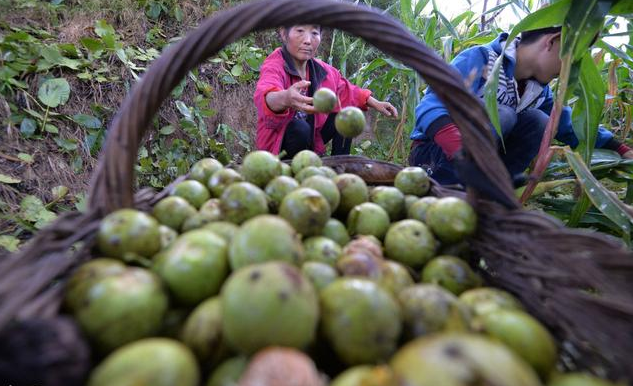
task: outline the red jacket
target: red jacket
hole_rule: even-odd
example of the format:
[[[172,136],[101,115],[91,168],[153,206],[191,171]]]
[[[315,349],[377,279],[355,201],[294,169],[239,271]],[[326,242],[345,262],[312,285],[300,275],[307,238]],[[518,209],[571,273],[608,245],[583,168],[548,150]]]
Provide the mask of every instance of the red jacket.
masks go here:
[[[285,90],[301,79],[283,52],[282,48],[278,48],[266,58],[261,67],[259,78],[254,95],[254,102],[256,106],[258,116],[256,142],[257,149],[266,150],[274,154],[279,154],[286,127],[293,118],[296,111],[291,109],[276,114],[266,105],[265,98],[268,92]],[[366,110],[371,91],[355,86],[343,77],[337,69],[318,59],[311,59],[308,63],[308,78],[312,83],[310,89],[315,90],[322,86],[332,89],[337,95],[342,108],[351,105]],[[314,119],[314,151],[320,155],[325,154],[325,147],[321,134],[321,130],[329,114],[316,113]],[[333,112],[338,112],[340,108],[336,106]]]

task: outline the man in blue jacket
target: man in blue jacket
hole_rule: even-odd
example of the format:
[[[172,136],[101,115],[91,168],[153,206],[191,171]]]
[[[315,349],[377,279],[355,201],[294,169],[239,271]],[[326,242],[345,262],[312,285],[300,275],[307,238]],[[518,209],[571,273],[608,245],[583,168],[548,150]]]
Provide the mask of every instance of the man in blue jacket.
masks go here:
[[[505,149],[504,153],[499,140],[500,156],[512,177],[525,171],[537,153],[553,103],[553,95],[548,84],[559,74],[561,66],[560,51],[561,27],[548,27],[523,33],[506,47],[497,93],[500,123]],[[445,107],[430,87],[416,109],[416,124],[411,136],[413,142],[409,162],[412,166],[421,166],[436,180],[442,184],[460,183],[451,161],[457,151],[461,150],[461,135]],[[470,89],[483,101],[484,87],[488,74],[507,42],[508,34],[504,32],[488,45],[476,46],[463,51],[451,63],[470,84]],[[615,150],[624,158],[633,158],[633,150],[615,139],[610,131],[600,126],[597,134],[596,147]],[[556,139],[573,147],[578,146],[578,140],[572,128],[570,107],[565,107],[562,112]],[[491,127],[494,136],[498,139],[496,131]]]

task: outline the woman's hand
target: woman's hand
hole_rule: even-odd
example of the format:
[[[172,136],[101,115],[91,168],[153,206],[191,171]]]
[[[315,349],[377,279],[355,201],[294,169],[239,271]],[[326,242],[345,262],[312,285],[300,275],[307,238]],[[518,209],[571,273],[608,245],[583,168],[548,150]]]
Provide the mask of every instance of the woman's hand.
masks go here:
[[[310,81],[300,81],[295,83],[285,90],[266,93],[266,103],[271,110],[276,113],[280,113],[290,108],[298,111],[302,111],[309,114],[314,114],[316,109],[312,106],[313,98],[305,96],[301,91],[310,86]]]
[[[384,101],[379,101],[371,96],[366,104],[370,107],[373,108],[385,116],[397,118],[398,117],[398,113],[396,108],[388,102]]]
[[[295,83],[286,90],[285,91],[285,104],[287,108],[290,108],[298,111],[302,111],[309,114],[313,114],[316,112],[314,107],[312,106],[313,98],[307,96],[301,92],[310,86],[311,82],[303,80]]]

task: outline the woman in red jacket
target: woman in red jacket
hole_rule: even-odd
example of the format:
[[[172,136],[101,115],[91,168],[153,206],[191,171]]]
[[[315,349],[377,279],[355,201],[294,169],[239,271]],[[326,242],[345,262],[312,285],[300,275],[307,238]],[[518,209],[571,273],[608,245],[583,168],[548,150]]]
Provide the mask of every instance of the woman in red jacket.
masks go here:
[[[343,77],[338,70],[315,57],[321,38],[321,28],[317,25],[297,25],[280,30],[283,45],[268,56],[262,65],[254,97],[258,115],[256,146],[261,150],[266,150],[276,155],[284,150],[288,159],[298,152],[307,148],[322,156],[325,152],[325,143],[332,141],[332,155],[349,154],[352,140],[342,137],[334,128],[334,119],[339,109],[338,105],[331,114],[316,113],[312,103],[312,95],[318,88],[327,87],[336,92],[341,107],[355,106],[365,110],[370,107],[389,117],[397,117],[397,109],[389,103],[379,101],[371,96],[371,91],[355,86]]]

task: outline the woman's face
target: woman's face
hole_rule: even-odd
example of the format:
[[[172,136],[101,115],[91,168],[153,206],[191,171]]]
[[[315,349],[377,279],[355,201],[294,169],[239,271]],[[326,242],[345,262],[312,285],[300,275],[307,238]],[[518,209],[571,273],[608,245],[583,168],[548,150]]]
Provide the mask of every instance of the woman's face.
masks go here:
[[[316,25],[296,25],[287,30],[286,29],[282,30],[282,40],[291,56],[298,62],[304,62],[314,57],[321,41],[320,28]]]

